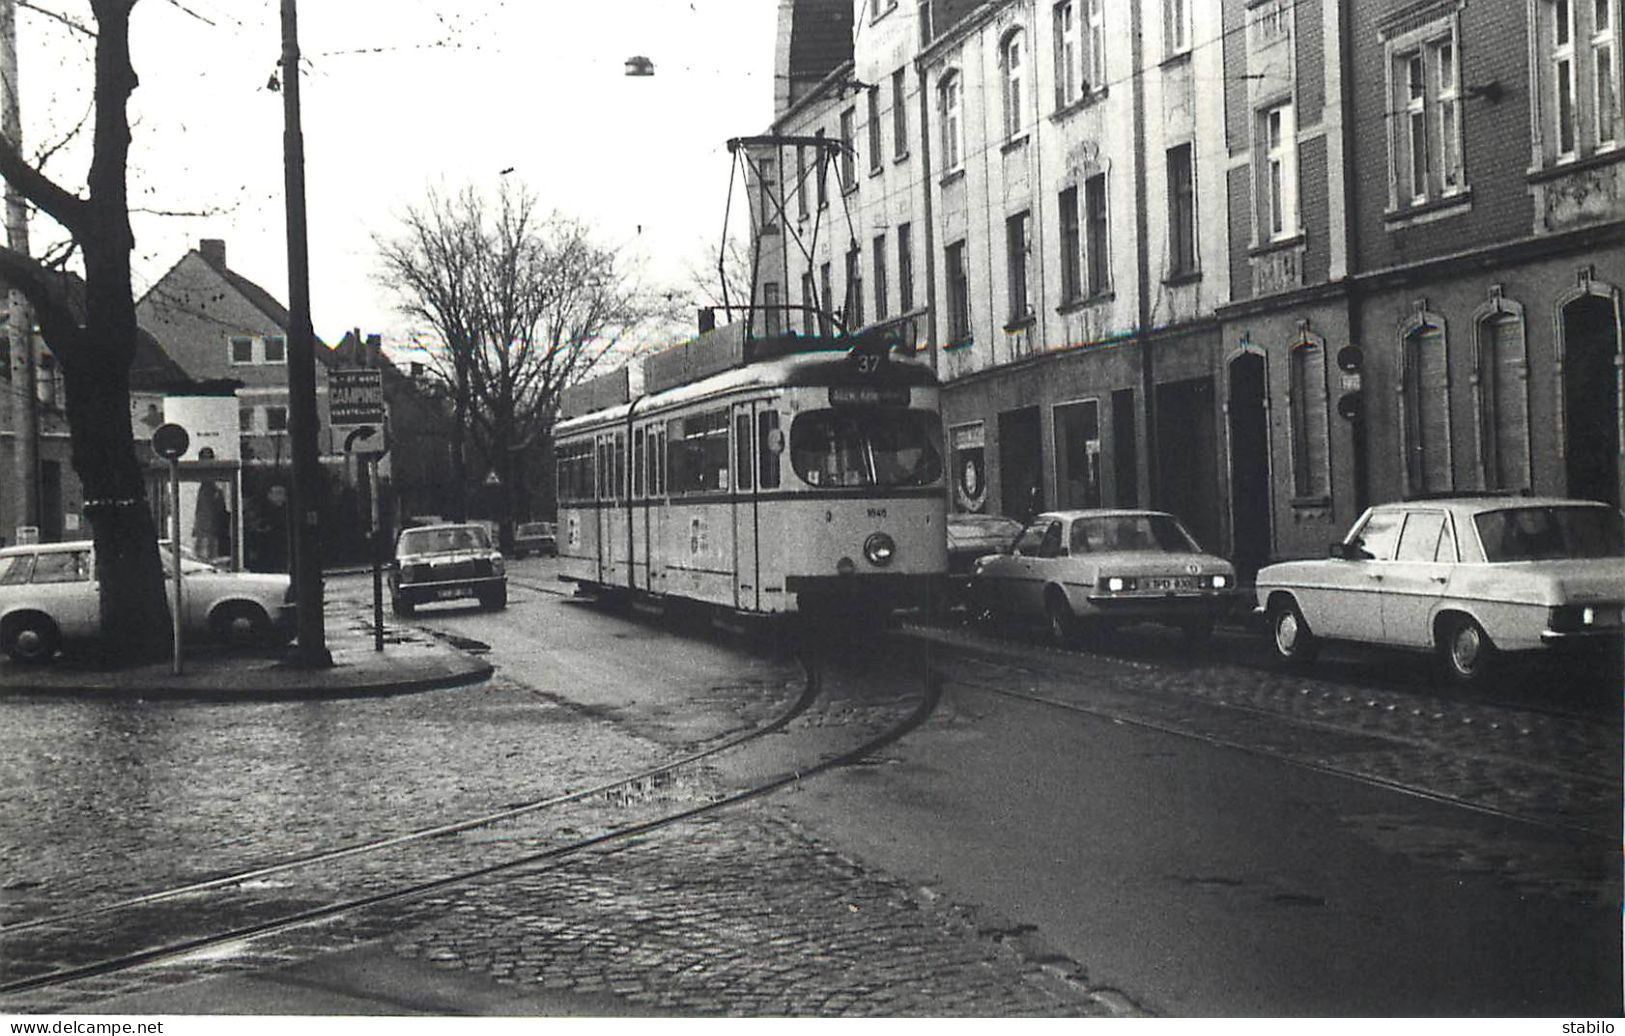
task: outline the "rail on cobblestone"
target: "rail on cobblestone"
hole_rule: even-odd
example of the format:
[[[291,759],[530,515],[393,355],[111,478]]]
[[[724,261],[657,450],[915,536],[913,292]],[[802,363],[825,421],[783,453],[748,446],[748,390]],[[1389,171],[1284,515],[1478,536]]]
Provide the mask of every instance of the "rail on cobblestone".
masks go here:
[[[792,768],[750,787],[688,807],[533,852],[375,893],[357,896],[119,954],[0,983],[0,998],[114,973],[300,927],[388,903],[402,902],[501,873],[548,868],[587,851],[634,839],[766,796],[827,772],[857,763],[919,727],[934,712],[941,695],[942,679],[929,669],[924,676],[925,689],[911,711],[886,729],[855,746]],[[691,765],[781,729],[809,708],[823,690],[822,667],[808,662],[804,691],[788,710],[764,726],[678,760],[584,790],[433,828],[426,829],[136,898],[77,913],[51,916],[0,928],[0,934],[13,934],[22,929],[66,928],[70,923],[184,896],[195,896],[251,882],[267,875],[466,831],[567,802],[576,802]],[[81,930],[68,930],[69,941],[88,942]],[[206,901],[199,905],[205,917],[211,912]],[[238,915],[254,913],[235,905]]]

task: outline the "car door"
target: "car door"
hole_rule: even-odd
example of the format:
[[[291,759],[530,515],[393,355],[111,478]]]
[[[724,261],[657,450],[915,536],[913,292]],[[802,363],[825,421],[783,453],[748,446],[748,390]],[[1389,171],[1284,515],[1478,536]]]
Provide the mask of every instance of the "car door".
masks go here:
[[[1018,542],[1012,561],[1013,576],[1008,585],[1012,596],[1011,607],[1022,614],[1043,615],[1045,581],[1060,554],[1061,524],[1057,519],[1041,518],[1031,523]]]
[[[98,591],[92,576],[93,569],[89,551],[43,551],[36,556],[31,580],[31,595],[56,624],[64,638],[75,639],[95,635],[99,629]]]
[[[1373,509],[1345,543],[1343,556],[1323,566],[1324,580],[1317,586],[1300,596],[1300,605],[1311,628],[1322,636],[1379,643],[1383,638],[1382,598],[1392,565],[1406,512],[1395,509]]]
[[[1441,509],[1416,509],[1407,511],[1393,561],[1385,566],[1381,594],[1383,640],[1392,644],[1425,647],[1432,644],[1431,616],[1448,583],[1457,559],[1456,542],[1447,512]]]

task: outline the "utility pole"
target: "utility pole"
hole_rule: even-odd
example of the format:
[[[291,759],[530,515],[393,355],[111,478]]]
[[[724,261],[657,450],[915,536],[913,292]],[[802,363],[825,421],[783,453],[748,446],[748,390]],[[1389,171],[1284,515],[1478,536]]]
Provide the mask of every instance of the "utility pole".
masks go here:
[[[16,498],[14,525],[39,527],[41,514],[39,491],[39,407],[32,311],[19,291],[10,288],[7,293],[6,333],[10,344],[11,405]],[[16,0],[0,0],[0,75],[3,103],[0,107],[0,131],[20,152],[21,130],[16,33]],[[21,195],[8,182],[5,193],[7,246],[15,252],[27,256],[30,251],[26,205]]]
[[[296,0],[281,0],[282,54],[282,86],[285,120],[285,179],[290,321],[287,366],[289,397],[289,426],[293,466],[291,511],[294,545],[292,572],[297,604],[298,662],[311,667],[331,667],[333,659],[325,644],[324,599],[319,537],[321,505],[315,375],[314,333],[311,326],[303,144],[299,105],[300,61],[297,34]]]

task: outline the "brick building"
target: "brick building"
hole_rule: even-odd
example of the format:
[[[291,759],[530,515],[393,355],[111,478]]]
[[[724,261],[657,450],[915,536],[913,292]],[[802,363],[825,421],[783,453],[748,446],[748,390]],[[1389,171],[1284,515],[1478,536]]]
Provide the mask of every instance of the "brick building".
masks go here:
[[[826,182],[781,159],[755,187],[782,193],[787,219],[841,200],[849,214],[804,251],[784,246],[783,227],[761,227],[772,296],[793,303],[833,300],[856,327],[913,311],[942,379],[957,508],[1025,514],[1039,507],[1145,503],[1178,512],[1202,540],[1249,570],[1271,558],[1317,554],[1370,502],[1423,493],[1502,488],[1621,500],[1621,287],[1625,282],[1625,126],[1620,115],[1620,0],[1017,0],[854,3],[851,44],[836,56],[815,84],[782,66],[817,4],[781,0],[782,91],[773,132],[833,136],[849,146]]]

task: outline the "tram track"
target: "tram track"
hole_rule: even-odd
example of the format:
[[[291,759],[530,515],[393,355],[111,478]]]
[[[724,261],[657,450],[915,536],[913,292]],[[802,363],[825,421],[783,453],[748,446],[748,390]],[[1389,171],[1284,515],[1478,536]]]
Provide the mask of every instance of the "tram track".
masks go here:
[[[1390,689],[1352,693],[1346,687],[1302,688],[1249,702],[1244,691],[1143,686],[1140,675],[1159,671],[1152,663],[1079,653],[1076,662],[1102,664],[1121,671],[1089,674],[1069,663],[1074,652],[1053,648],[1015,660],[1002,654],[996,646],[923,637],[971,665],[983,664],[993,672],[981,678],[961,665],[947,682],[965,689],[1160,732],[1283,761],[1291,765],[1490,816],[1591,838],[1609,839],[1608,821],[1617,805],[1617,779],[1561,759],[1530,758],[1526,742],[1532,731],[1526,720],[1485,721],[1498,707],[1493,702],[1441,702],[1433,709],[1406,702]],[[1468,781],[1465,791],[1451,789],[1452,776],[1440,773],[1454,766],[1510,776],[1505,788]],[[1527,787],[1536,784],[1560,791],[1555,809],[1516,808]],[[1372,758],[1410,758],[1412,772],[1382,773]],[[1611,741],[1599,720],[1562,717],[1560,721],[1584,724],[1597,744]],[[1339,749],[1351,739],[1369,748],[1345,753],[1348,764],[1338,763]],[[1080,687],[1078,694],[1044,693],[1044,685]]]
[[[768,723],[703,750],[594,787],[400,835],[391,836],[81,910],[24,921],[0,928],[0,939],[16,942],[21,933],[35,940],[34,952],[21,959],[12,948],[0,954],[0,966],[14,973],[0,982],[1,999],[181,958],[391,904],[403,903],[493,875],[530,868],[547,869],[585,852],[623,842],[753,800],[837,768],[854,764],[906,735],[931,715],[940,696],[941,678],[927,669],[923,691],[908,714],[860,743],[789,768],[749,786],[678,809],[662,811],[530,852],[504,856],[427,878],[311,904],[278,903],[276,897],[249,897],[247,904],[215,898],[227,890],[252,891],[269,877],[361,858],[495,826],[557,807],[613,798],[618,791],[635,800],[638,789],[781,730],[808,711],[825,690],[821,665],[803,661],[808,680],[795,702]],[[188,933],[103,955],[83,949],[102,945],[98,936],[119,927],[105,922],[186,899],[200,922]],[[32,974],[15,974],[53,951],[56,965]],[[295,898],[320,897],[315,881],[294,890]],[[211,918],[237,915],[248,918],[233,924],[212,923]],[[362,874],[350,879],[352,884],[378,880]]]

